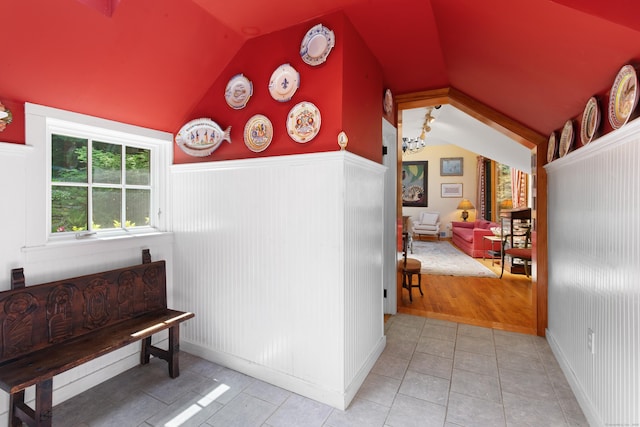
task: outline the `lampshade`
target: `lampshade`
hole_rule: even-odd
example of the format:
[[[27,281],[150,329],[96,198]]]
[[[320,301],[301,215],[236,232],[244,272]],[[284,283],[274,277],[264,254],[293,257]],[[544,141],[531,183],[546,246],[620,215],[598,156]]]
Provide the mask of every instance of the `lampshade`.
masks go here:
[[[467,210],[471,209],[475,209],[474,205],[467,199],[463,199],[459,204],[457,207],[457,209]]]

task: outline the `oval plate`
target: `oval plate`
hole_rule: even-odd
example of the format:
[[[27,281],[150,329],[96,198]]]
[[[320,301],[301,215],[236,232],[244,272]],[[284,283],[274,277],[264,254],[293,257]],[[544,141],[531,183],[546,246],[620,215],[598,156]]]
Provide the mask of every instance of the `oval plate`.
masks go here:
[[[225,98],[229,106],[235,109],[241,109],[245,107],[253,93],[253,87],[252,82],[247,79],[243,74],[238,74],[231,78],[226,87],[225,92]]]
[[[583,145],[586,145],[592,141],[597,133],[601,119],[601,112],[596,97],[591,97],[587,102],[582,117],[580,132],[581,141]]]
[[[550,136],[548,141],[547,154],[547,163],[551,163],[554,159],[555,157],[557,141],[557,137],[555,132],[552,132]]]
[[[317,24],[308,31],[301,42],[300,53],[302,60],[309,65],[316,66],[324,63],[335,44],[335,37],[334,32],[321,24]]]
[[[564,157],[569,151],[571,147],[574,140],[574,129],[572,120],[566,121],[562,131],[560,139],[559,152],[559,157]]]
[[[268,147],[272,140],[273,136],[273,127],[271,121],[265,116],[260,114],[256,114],[247,121],[244,130],[244,140],[247,147],[254,152],[262,152]]]
[[[301,102],[294,106],[289,112],[287,120],[287,130],[290,137],[295,141],[301,143],[306,143],[313,139],[319,132],[321,124],[321,116],[319,110],[313,103],[307,102]]]
[[[289,64],[283,64],[274,71],[271,77],[269,85],[269,92],[274,99],[281,102],[289,101],[293,96],[299,87],[300,81],[300,74]]]
[[[638,80],[635,68],[631,65],[624,65],[618,73],[610,92],[609,103],[609,117],[610,123],[613,129],[617,129],[626,124],[637,104],[638,100]]]

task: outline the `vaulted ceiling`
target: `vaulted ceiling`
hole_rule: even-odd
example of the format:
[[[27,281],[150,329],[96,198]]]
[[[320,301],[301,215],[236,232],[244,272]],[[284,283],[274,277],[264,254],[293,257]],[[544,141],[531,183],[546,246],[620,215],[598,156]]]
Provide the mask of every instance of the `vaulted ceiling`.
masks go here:
[[[396,95],[450,86],[544,136],[561,127],[567,119],[580,115],[589,96],[607,91],[621,66],[640,59],[640,2],[629,0],[533,0],[326,0],[308,3],[293,0],[22,0],[3,3],[0,10],[4,40],[0,52],[0,101],[7,99],[40,103],[173,132],[183,124],[186,117],[245,41],[308,20],[321,22],[323,14],[343,11],[380,63],[386,85]],[[114,10],[102,14],[99,6],[108,4]]]

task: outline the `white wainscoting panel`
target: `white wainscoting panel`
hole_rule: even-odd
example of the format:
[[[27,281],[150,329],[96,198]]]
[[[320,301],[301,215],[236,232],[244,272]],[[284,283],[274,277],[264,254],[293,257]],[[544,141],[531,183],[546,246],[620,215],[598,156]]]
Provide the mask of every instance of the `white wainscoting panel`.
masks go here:
[[[177,306],[192,311],[197,315],[182,332],[182,348],[229,367],[342,409],[348,404],[384,346],[382,296],[382,227],[384,167],[344,152],[302,155],[181,165],[172,167],[172,218],[175,241],[175,295]]]
[[[640,122],[636,120],[546,166],[548,177],[549,315],[548,338],[591,425],[640,425],[640,224]],[[588,331],[593,331],[592,352],[589,348]]]

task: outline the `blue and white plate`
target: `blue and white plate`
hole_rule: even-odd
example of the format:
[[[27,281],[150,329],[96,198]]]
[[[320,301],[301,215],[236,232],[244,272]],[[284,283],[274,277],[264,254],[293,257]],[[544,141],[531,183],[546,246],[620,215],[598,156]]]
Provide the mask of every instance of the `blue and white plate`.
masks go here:
[[[301,57],[304,62],[310,65],[315,66],[319,65],[325,62],[330,52],[335,44],[335,37],[334,32],[321,24],[317,24],[307,32],[301,43],[300,52]]]

